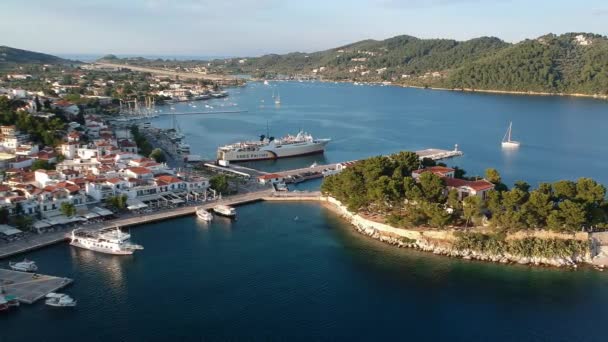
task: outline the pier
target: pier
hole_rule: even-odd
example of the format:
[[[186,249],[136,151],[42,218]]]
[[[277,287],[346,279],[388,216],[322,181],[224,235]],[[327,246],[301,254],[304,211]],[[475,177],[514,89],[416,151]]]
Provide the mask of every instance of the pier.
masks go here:
[[[57,291],[72,283],[73,279],[38,274],[15,271],[0,268],[0,288],[3,290],[5,295],[12,295],[16,297],[18,301],[22,303],[31,304],[45,297],[48,293]]]

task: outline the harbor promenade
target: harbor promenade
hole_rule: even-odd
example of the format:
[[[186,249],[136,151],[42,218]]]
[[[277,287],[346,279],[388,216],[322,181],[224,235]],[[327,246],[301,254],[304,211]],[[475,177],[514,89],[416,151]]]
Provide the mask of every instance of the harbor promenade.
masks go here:
[[[132,214],[123,215],[118,218],[80,227],[81,228],[92,231],[116,226],[123,227],[131,227],[195,214],[197,208],[210,209],[219,204],[237,206],[260,201],[310,201],[319,200],[321,195],[319,191],[307,192],[275,192],[265,189],[259,191],[251,192],[223,198],[225,199],[211,201],[182,207],[167,209],[163,209],[149,213],[136,215]],[[65,241],[69,239],[70,231],[62,230],[60,231],[46,233],[0,246],[0,259],[6,258],[16,255]]]

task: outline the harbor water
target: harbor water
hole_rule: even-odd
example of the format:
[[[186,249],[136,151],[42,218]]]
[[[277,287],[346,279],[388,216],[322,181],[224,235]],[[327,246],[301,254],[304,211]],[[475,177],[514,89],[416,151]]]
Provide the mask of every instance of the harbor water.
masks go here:
[[[26,305],[0,316],[0,341],[62,340],[121,341],[208,340],[337,340],[568,341],[604,341],[603,324],[608,313],[608,274],[584,267],[576,271],[459,260],[386,245],[354,232],[351,226],[332,212],[316,203],[259,203],[238,207],[239,221],[217,219],[206,225],[193,216],[133,228],[133,241],[146,247],[132,256],[109,256],[60,244],[24,255],[36,261],[41,273],[71,278],[75,283],[64,290],[79,302],[75,309],[58,309],[39,304]],[[230,90],[229,98],[164,106],[163,111],[174,112],[239,109],[248,111],[236,114],[184,115],[176,118],[194,152],[212,158],[218,145],[265,135],[267,121],[272,135],[279,136],[302,128],[319,137],[333,138],[324,155],[248,164],[266,170],[291,169],[317,163],[347,161],[406,149],[451,148],[457,143],[466,155],[447,162],[467,169],[468,175],[481,174],[486,167],[499,168],[507,184],[523,178],[535,186],[539,182],[588,176],[608,184],[608,145],[601,141],[608,123],[608,105],[605,101],[559,97],[536,97],[481,94],[330,83],[271,82],[269,86],[258,83]],[[513,120],[513,138],[523,143],[517,151],[502,151],[500,142],[509,122]],[[169,115],[151,120],[154,126],[170,127],[173,121]],[[318,189],[319,180],[297,185],[299,189]],[[273,91],[281,94],[281,106],[275,106],[272,96]]]
[[[267,85],[252,82],[245,87],[229,89],[230,96],[223,99],[190,103],[180,103],[162,107],[164,112],[188,112],[242,109],[248,112],[235,114],[189,115],[176,117],[193,152],[214,159],[218,145],[249,139],[256,139],[269,128],[270,134],[277,137],[303,129],[320,138],[333,138],[325,154],[298,158],[248,163],[253,167],[269,170],[290,169],[309,166],[315,161],[319,164],[346,161],[405,150],[419,150],[427,148],[453,149],[456,143],[466,155],[446,162],[465,168],[470,176],[482,175],[486,168],[493,167],[499,170],[507,183],[512,184],[517,180],[525,180],[534,186],[543,181],[591,177],[608,184],[608,145],[602,142],[608,122],[608,102],[604,100],[550,96],[524,96],[453,92],[384,86],[358,86],[346,83],[296,82],[271,82]],[[511,121],[513,122],[513,139],[522,141],[518,150],[503,150],[500,143]],[[171,117],[161,117],[151,121],[154,125],[171,128]],[[275,105],[272,96],[280,93],[281,105]]]
[[[601,328],[608,312],[608,275],[591,269],[569,270],[502,265],[455,259],[389,246],[355,233],[347,223],[324,207],[311,203],[261,203],[239,207],[239,221],[219,219],[207,224],[188,217],[132,229],[133,240],[146,248],[130,257],[110,256],[59,244],[27,255],[37,261],[41,272],[74,278],[76,283],[65,291],[78,300],[77,308],[65,309],[47,307],[41,303],[25,306],[0,316],[0,341],[72,341],[85,339],[90,341],[238,340],[386,340],[390,339],[472,341],[605,341]]]

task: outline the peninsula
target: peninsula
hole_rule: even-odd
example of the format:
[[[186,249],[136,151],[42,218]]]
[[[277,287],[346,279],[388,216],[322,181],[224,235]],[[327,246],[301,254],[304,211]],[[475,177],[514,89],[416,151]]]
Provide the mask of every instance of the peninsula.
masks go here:
[[[573,266],[579,263],[593,263],[593,259],[603,256],[596,234],[607,227],[606,188],[589,178],[581,178],[575,182],[565,180],[552,183],[543,183],[533,191],[529,184],[519,180],[511,190],[501,182],[500,174],[495,169],[488,169],[484,178],[464,176],[464,170],[424,161],[425,167],[421,168],[418,156],[411,152],[402,152],[394,155],[369,158],[350,165],[340,173],[326,178],[321,188],[328,201],[362,233],[396,245],[417,248],[439,254],[506,263],[511,262],[560,266]]]

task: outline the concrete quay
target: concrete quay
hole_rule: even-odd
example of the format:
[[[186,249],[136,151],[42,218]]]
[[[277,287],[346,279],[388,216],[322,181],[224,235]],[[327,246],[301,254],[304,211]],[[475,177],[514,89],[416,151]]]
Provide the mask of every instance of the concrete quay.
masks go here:
[[[6,295],[12,295],[16,297],[19,302],[31,304],[45,297],[48,293],[56,291],[72,283],[73,279],[45,275],[22,272],[4,269],[0,269],[0,286]]]
[[[116,226],[123,227],[130,227],[162,221],[196,214],[195,213],[198,208],[210,209],[219,204],[237,206],[260,201],[312,201],[320,199],[321,195],[319,191],[309,192],[294,192],[284,193],[274,192],[270,190],[263,190],[227,197],[221,200],[207,202],[202,204],[161,210],[146,214],[125,216],[115,219],[102,222],[97,224],[80,227],[88,230],[93,231]],[[69,240],[70,232],[65,230],[61,231],[38,235],[28,239],[2,245],[0,245],[0,259],[4,259],[19,254],[42,248],[51,245]]]

